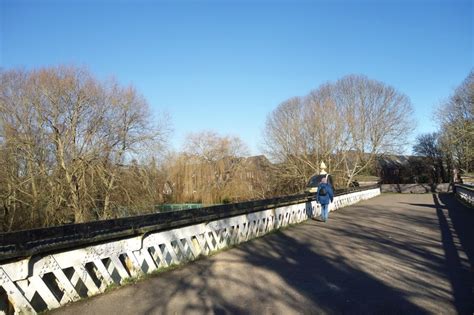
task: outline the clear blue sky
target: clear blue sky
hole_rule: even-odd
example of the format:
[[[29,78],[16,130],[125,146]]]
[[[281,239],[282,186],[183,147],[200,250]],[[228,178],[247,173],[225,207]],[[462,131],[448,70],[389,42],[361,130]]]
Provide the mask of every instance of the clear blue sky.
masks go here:
[[[357,73],[388,83],[409,96],[413,103],[418,123],[417,133],[434,131],[436,127],[432,115],[432,109],[451,94],[453,89],[466,77],[473,65],[473,1],[381,1],[87,1],[14,1],[0,0],[0,67],[7,68],[23,67],[27,69],[62,64],[86,66],[101,79],[114,76],[123,84],[133,83],[149,102],[155,112],[166,110],[171,114],[174,134],[171,142],[178,150],[186,133],[208,129],[239,136],[249,145],[253,154],[257,154],[266,117],[277,105],[289,97],[304,95],[323,82],[336,80],[346,74]]]

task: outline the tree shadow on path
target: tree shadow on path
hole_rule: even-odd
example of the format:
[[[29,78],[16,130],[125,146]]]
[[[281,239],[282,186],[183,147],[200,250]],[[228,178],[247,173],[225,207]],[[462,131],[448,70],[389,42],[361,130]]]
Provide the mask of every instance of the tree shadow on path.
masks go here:
[[[311,249],[311,244],[305,243],[287,235],[283,232],[265,239],[265,242],[251,243],[238,250],[245,256],[245,261],[260,268],[265,268],[278,274],[288,286],[304,295],[306,301],[293,311],[300,313],[318,313],[363,314],[424,314],[428,312],[409,301],[403,292],[389,286],[365,272],[350,264],[350,262],[336,259],[334,260],[319,254]],[[321,234],[313,237],[325,237]]]

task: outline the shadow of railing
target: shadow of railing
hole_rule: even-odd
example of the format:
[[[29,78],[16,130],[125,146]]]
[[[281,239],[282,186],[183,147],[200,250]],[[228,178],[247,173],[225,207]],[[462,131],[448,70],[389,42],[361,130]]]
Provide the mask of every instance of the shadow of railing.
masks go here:
[[[414,206],[431,208],[436,211],[437,223],[440,233],[444,255],[441,262],[438,258],[433,259],[436,263],[433,270],[442,273],[449,282],[451,286],[453,301],[455,307],[458,314],[473,314],[474,310],[474,214],[474,210],[467,207],[457,200],[454,194],[448,193],[443,193],[439,194],[432,194],[433,204],[423,203],[409,203]],[[426,220],[420,220],[419,225],[427,224]],[[427,229],[435,227],[428,223]]]
[[[439,225],[441,232],[447,270],[453,291],[455,305],[459,314],[472,314],[474,310],[474,216],[474,211],[463,205],[451,194],[433,194],[433,199],[436,206],[436,210],[439,221]],[[468,262],[460,254],[461,249],[466,254]]]

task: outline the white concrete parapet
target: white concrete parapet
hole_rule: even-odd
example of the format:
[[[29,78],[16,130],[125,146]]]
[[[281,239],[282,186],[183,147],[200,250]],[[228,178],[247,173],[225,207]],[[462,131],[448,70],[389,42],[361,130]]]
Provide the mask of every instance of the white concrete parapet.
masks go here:
[[[286,206],[179,228],[166,231],[157,232],[92,246],[67,250],[45,256],[28,258],[15,262],[0,265],[0,314],[30,314],[53,309],[74,301],[103,292],[111,285],[121,285],[128,278],[136,278],[162,268],[187,262],[233,245],[238,244],[291,224],[295,224],[320,215],[320,205],[314,201]],[[335,197],[329,208],[331,211],[380,195],[380,188],[355,192]]]

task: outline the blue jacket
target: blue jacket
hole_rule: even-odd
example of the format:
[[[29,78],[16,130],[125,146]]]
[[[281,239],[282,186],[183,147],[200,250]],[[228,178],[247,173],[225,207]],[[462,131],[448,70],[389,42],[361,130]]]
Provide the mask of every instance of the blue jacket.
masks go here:
[[[334,193],[332,188],[331,185],[330,185],[326,183],[322,183],[318,185],[318,189],[316,195],[316,200],[321,204],[328,204],[333,201]],[[324,196],[320,196],[320,194],[319,194],[322,187],[325,187],[327,194]]]

